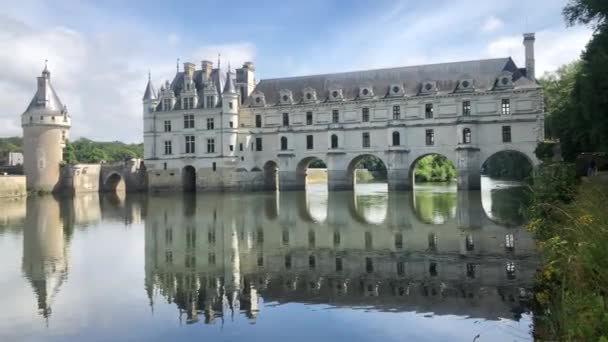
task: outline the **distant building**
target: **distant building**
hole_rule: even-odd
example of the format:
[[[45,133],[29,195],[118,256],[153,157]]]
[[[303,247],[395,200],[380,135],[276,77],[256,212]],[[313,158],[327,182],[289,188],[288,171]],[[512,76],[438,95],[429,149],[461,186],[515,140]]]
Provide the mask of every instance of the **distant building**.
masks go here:
[[[23,153],[19,152],[9,152],[7,156],[7,166],[16,166],[23,165]]]
[[[200,71],[191,63],[184,63],[182,72],[178,69],[172,81],[166,81],[157,93],[149,79],[143,99],[144,155],[151,190],[185,189],[190,190],[304,189],[308,165],[317,160],[324,160],[328,170],[329,189],[353,189],[353,170],[362,157],[371,155],[381,160],[387,168],[389,189],[407,189],[411,187],[412,170],[416,161],[428,154],[444,154],[457,168],[459,189],[480,189],[481,166],[490,156],[503,151],[519,151],[535,165],[538,161],[533,152],[544,131],[544,111],[542,89],[535,80],[534,61],[534,33],[524,34],[525,68],[518,67],[511,57],[491,59],[262,80],[256,84],[254,63],[246,62],[235,73],[203,60]]]

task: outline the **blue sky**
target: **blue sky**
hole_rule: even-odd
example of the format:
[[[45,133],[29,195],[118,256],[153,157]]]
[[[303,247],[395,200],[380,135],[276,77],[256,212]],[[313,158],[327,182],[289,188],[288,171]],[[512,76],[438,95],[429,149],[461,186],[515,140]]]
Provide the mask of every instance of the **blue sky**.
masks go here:
[[[55,87],[73,117],[72,138],[84,136],[98,140],[120,140],[135,142],[142,140],[141,98],[149,69],[156,85],[174,75],[176,58],[199,65],[202,59],[216,60],[218,52],[222,54],[222,62],[237,66],[248,60],[255,61],[258,79],[374,68],[509,56],[521,65],[523,57],[521,34],[529,31],[537,33],[537,72],[550,71],[578,57],[591,35],[591,29],[584,27],[566,28],[560,12],[567,0],[499,1],[495,0],[373,1],[179,1],[130,1],[23,0],[5,7],[0,17],[0,43],[3,47],[0,55],[0,136],[20,135],[19,118],[35,91],[35,80],[48,57]]]

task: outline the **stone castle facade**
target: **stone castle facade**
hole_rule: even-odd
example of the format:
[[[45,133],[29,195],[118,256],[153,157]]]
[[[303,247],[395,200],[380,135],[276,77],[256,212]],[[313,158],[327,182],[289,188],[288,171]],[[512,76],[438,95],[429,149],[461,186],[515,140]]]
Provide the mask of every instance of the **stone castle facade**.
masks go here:
[[[145,161],[150,190],[220,190],[303,189],[306,182],[306,171],[311,162],[321,159],[327,166],[329,189],[351,189],[354,183],[353,173],[362,157],[371,155],[381,160],[387,168],[389,189],[410,189],[412,182],[412,170],[417,160],[429,154],[443,154],[457,167],[459,189],[479,189],[481,166],[490,156],[502,151],[516,151],[526,155],[532,164],[537,164],[533,151],[538,141],[543,139],[543,96],[534,74],[534,34],[526,34],[523,39],[526,50],[526,68],[518,68],[510,57],[503,58],[320,75],[271,79],[256,81],[254,63],[248,62],[233,72],[204,60],[199,70],[193,63],[184,63],[171,82],[166,81],[157,92],[149,79],[143,99]]]

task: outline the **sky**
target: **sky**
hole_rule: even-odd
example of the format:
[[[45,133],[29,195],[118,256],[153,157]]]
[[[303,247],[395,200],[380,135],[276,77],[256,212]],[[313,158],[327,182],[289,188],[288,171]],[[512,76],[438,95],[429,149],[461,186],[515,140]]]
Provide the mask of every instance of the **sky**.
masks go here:
[[[560,12],[568,0],[444,0],[410,1],[380,0],[232,1],[210,0],[183,1],[61,0],[20,0],[2,8],[0,20],[0,136],[21,136],[20,117],[36,91],[36,81],[47,58],[54,88],[72,116],[71,139],[85,137],[93,140],[143,142],[142,97],[150,70],[156,88],[174,76],[177,60],[193,62],[199,69],[201,60],[217,61],[217,55],[221,54],[222,65],[240,66],[245,61],[255,62],[257,80],[269,78],[510,56],[523,68],[522,32],[536,32],[536,75],[556,70],[559,66],[577,59],[592,35],[592,29],[584,26],[567,27]]]

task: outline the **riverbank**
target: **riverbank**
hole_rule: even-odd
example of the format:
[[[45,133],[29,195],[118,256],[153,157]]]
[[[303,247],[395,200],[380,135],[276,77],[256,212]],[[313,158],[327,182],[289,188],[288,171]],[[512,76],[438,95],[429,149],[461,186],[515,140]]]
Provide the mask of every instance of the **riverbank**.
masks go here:
[[[546,171],[543,178],[535,184],[535,203],[532,210],[532,219],[528,226],[529,230],[535,233],[538,246],[543,258],[543,269],[538,272],[535,289],[535,313],[534,336],[541,340],[608,341],[608,181],[599,177],[584,178],[578,185],[568,179],[571,175],[568,171],[558,170],[559,166],[555,166],[554,170]]]

